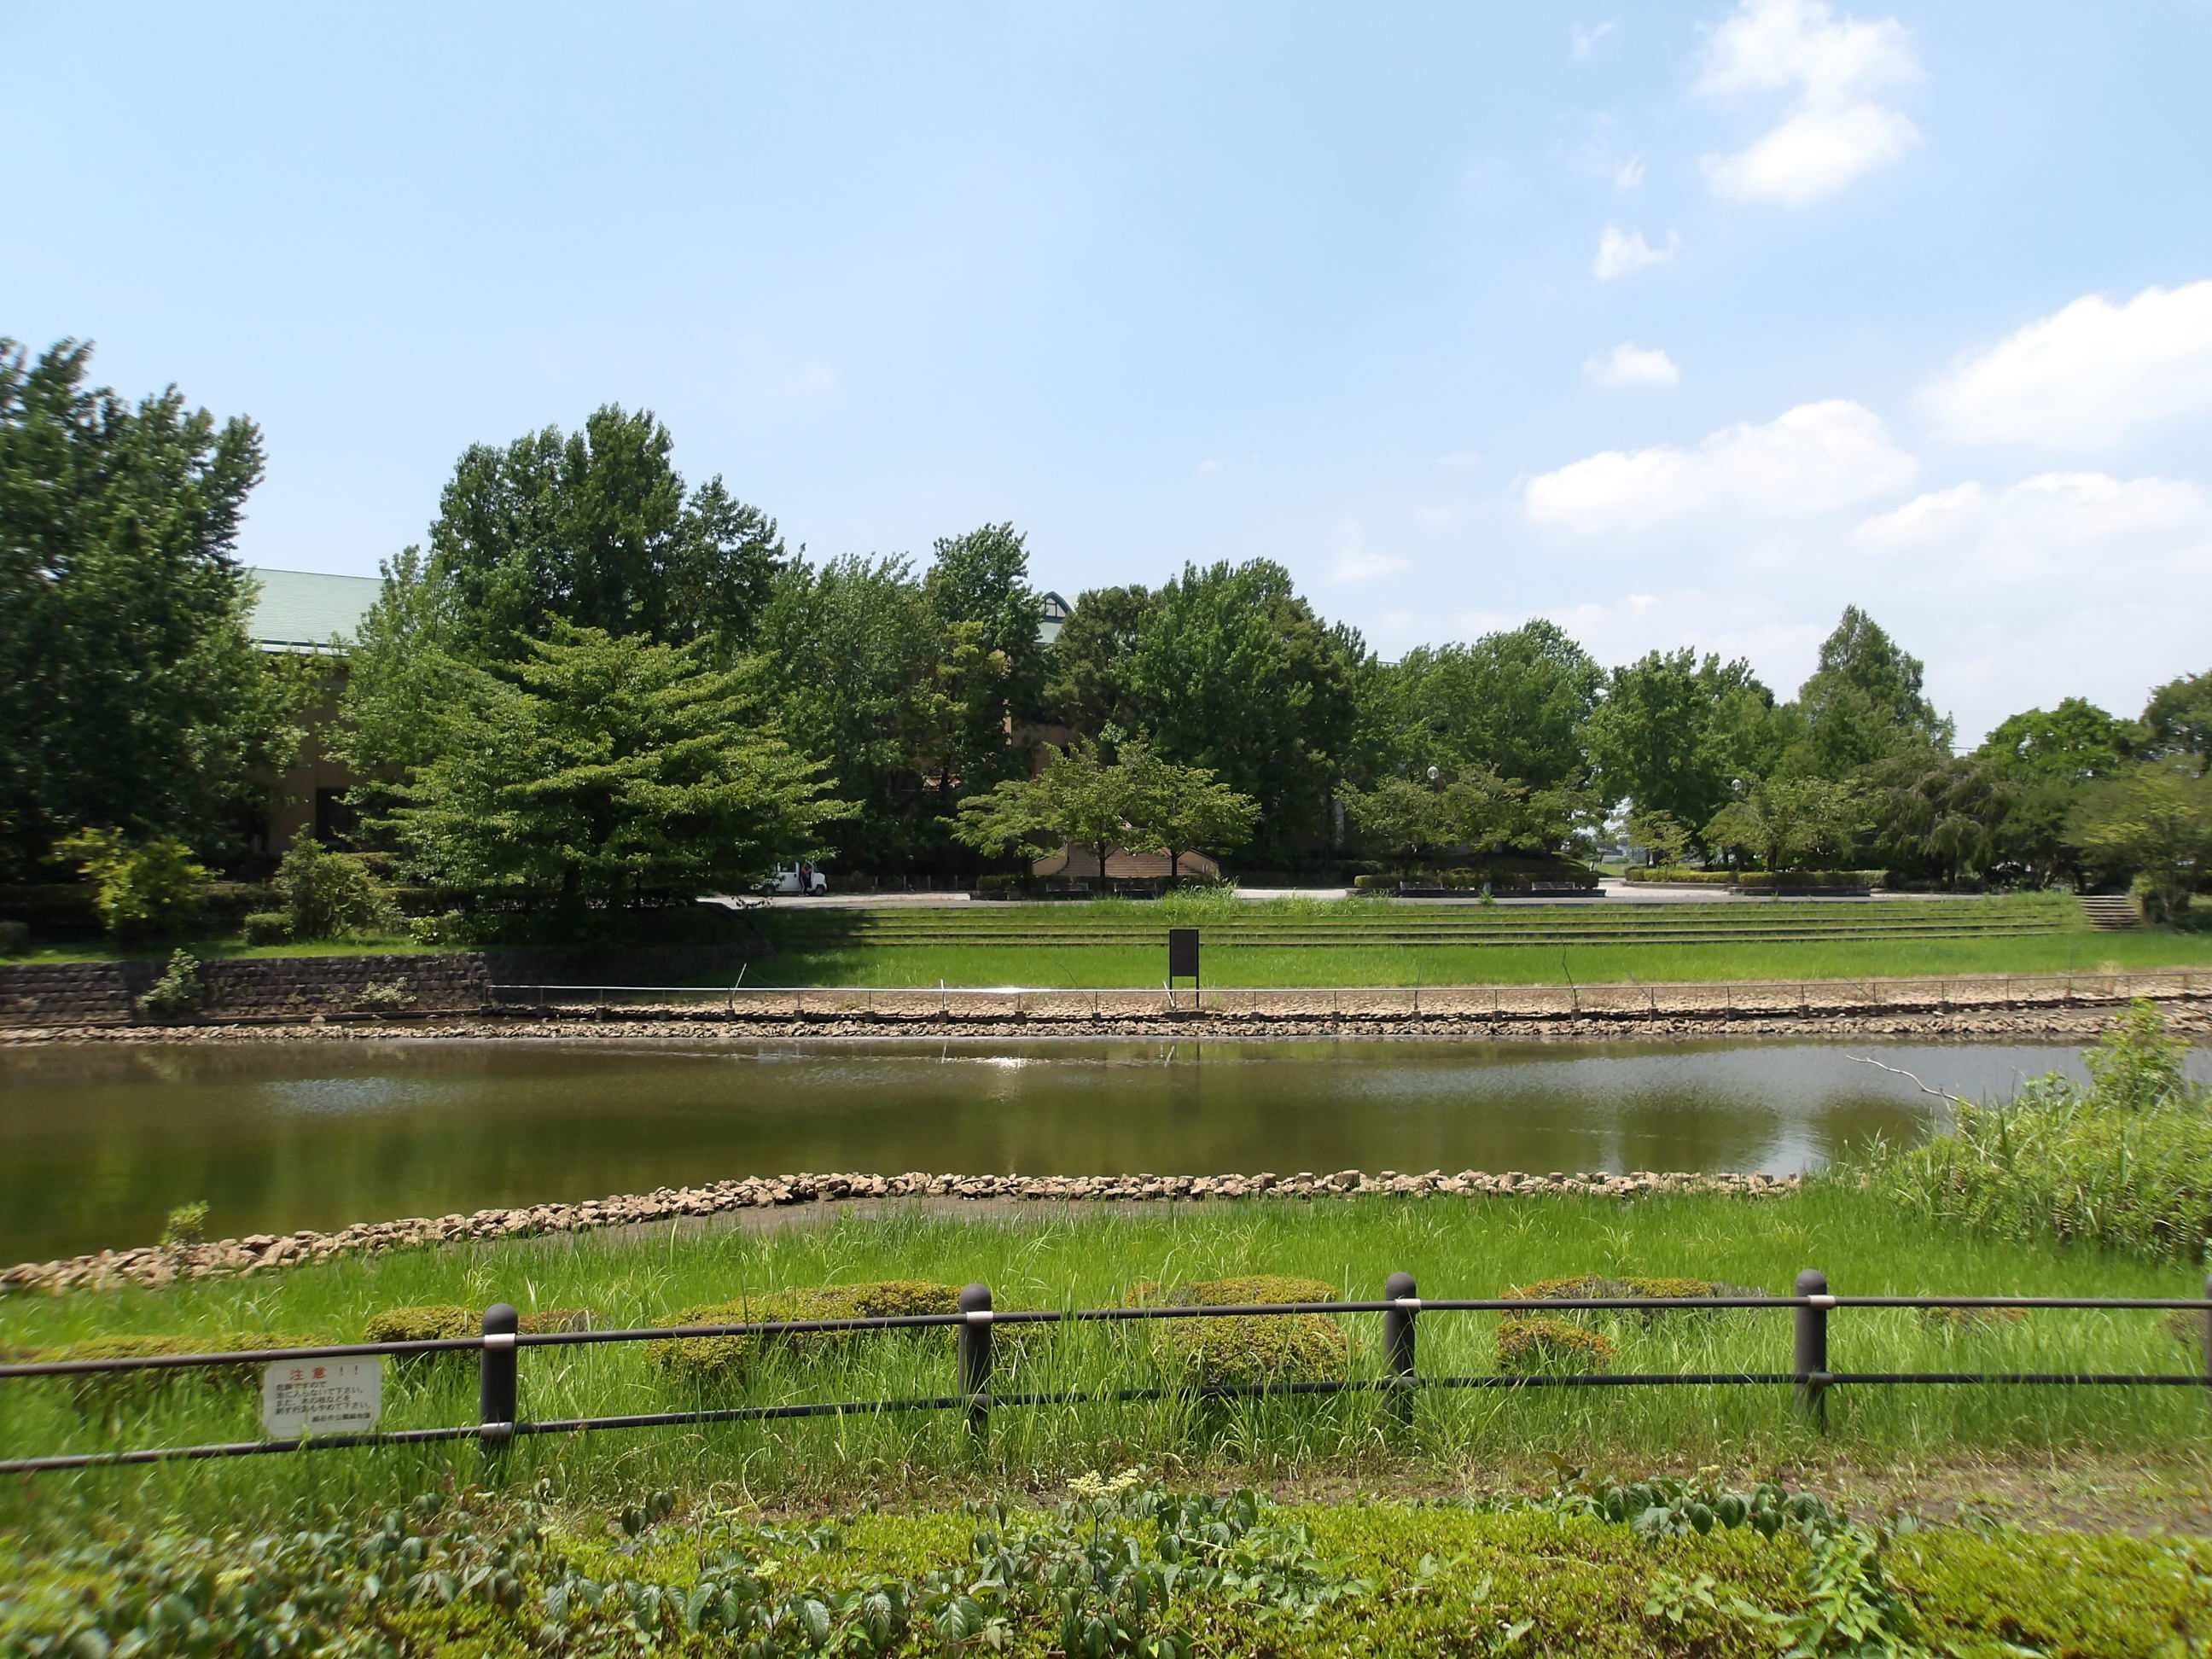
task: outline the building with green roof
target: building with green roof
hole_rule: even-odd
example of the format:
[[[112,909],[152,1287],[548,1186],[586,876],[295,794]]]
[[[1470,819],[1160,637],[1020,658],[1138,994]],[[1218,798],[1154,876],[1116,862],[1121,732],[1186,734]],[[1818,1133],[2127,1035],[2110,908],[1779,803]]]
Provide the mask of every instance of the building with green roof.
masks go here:
[[[327,751],[324,732],[335,717],[346,671],[342,654],[357,636],[361,622],[381,591],[379,578],[250,567],[245,572],[258,586],[248,627],[256,645],[268,653],[291,655],[328,655],[333,659],[325,696],[306,717],[307,736],[292,765],[277,781],[269,816],[261,833],[261,850],[280,854],[301,833],[311,833],[326,844],[343,843],[355,826],[355,817],[344,797],[356,781],[349,769]]]

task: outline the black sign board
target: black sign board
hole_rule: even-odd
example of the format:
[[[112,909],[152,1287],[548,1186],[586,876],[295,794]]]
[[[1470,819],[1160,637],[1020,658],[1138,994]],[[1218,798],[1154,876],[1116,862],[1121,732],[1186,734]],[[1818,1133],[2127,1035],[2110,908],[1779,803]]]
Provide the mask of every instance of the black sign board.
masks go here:
[[[1197,928],[1172,928],[1168,931],[1169,961],[1169,978],[1187,976],[1195,980],[1200,977],[1200,933]]]

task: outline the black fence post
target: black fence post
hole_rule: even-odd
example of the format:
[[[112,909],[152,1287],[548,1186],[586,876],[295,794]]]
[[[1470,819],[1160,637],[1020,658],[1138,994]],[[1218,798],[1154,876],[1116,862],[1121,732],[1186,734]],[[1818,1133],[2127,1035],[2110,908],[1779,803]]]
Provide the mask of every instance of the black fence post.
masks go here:
[[[2212,1385],[2212,1309],[2208,1309],[2203,1316],[2204,1367],[2207,1382]],[[2203,1292],[2207,1301],[2212,1301],[2212,1275],[2208,1275]]]
[[[1797,1276],[1795,1293],[1810,1303],[1796,1310],[1795,1366],[1798,1406],[1824,1433],[1826,1427],[1826,1395],[1829,1369],[1828,1349],[1828,1318],[1834,1304],[1825,1273],[1818,1269],[1806,1269]]]
[[[496,1461],[510,1443],[518,1414],[518,1352],[515,1339],[519,1328],[519,1313],[513,1305],[501,1302],[487,1309],[483,1316],[483,1345],[480,1352],[480,1383],[479,1400],[480,1446],[487,1461]]]
[[[1401,1271],[1389,1275],[1384,1291],[1385,1299],[1397,1304],[1384,1312],[1383,1334],[1386,1363],[1389,1376],[1391,1415],[1401,1427],[1410,1428],[1413,1420],[1416,1368],[1416,1322],[1419,1304],[1415,1278]]]
[[[969,1434],[979,1443],[988,1438],[989,1413],[988,1397],[991,1386],[993,1299],[988,1286],[979,1283],[967,1285],[958,1294],[958,1306],[964,1321],[957,1331],[960,1393],[966,1398]]]

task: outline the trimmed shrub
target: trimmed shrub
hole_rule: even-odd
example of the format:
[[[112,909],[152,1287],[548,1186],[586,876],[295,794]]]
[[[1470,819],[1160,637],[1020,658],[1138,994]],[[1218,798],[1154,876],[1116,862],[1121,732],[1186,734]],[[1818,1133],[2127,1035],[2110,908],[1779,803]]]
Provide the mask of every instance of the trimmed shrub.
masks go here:
[[[20,921],[0,921],[0,956],[11,956],[24,953],[29,946],[30,929],[27,924]]]
[[[1340,1379],[1347,1371],[1351,1348],[1344,1328],[1328,1315],[1243,1316],[1158,1322],[1152,1334],[1152,1355],[1162,1373],[1176,1386],[1188,1389]]]
[[[289,942],[292,935],[292,923],[289,915],[280,911],[253,912],[245,916],[241,923],[241,933],[246,942],[252,945],[272,945]]]
[[[1603,1334],[1555,1314],[1505,1317],[1498,1326],[1496,1337],[1496,1364],[1499,1372],[1518,1375],[1573,1375],[1601,1373],[1609,1370],[1616,1352],[1613,1343]]]
[[[107,1417],[125,1410],[140,1413],[165,1400],[192,1395],[238,1395],[257,1392],[262,1367],[251,1362],[246,1364],[67,1375],[59,1377],[76,1409],[88,1418]],[[266,1334],[212,1336],[114,1335],[94,1338],[40,1352],[36,1357],[42,1363],[150,1357],[172,1354],[216,1353],[307,1346],[313,1340]]]
[[[371,1315],[363,1326],[362,1340],[374,1343],[444,1340],[477,1336],[482,1333],[482,1311],[455,1304],[424,1304],[384,1310]],[[590,1330],[599,1327],[599,1315],[587,1309],[556,1309],[521,1314],[518,1322],[520,1332],[530,1334]],[[415,1368],[427,1362],[453,1361],[472,1364],[477,1361],[477,1352],[465,1349],[386,1357],[401,1369]]]
[[[950,1314],[958,1311],[958,1287],[921,1281],[882,1281],[764,1292],[721,1304],[691,1307],[679,1311],[670,1322],[684,1326]],[[652,1364],[675,1379],[705,1388],[741,1384],[769,1347],[809,1361],[851,1348],[859,1340],[885,1333],[848,1331],[670,1339],[650,1344]],[[908,1335],[932,1335],[931,1328],[921,1328]]]
[[[1172,1385],[1188,1389],[1338,1379],[1345,1376],[1350,1358],[1350,1345],[1344,1328],[1331,1316],[1316,1315],[1246,1316],[1152,1322],[1148,1333],[1153,1361]],[[1125,1298],[1125,1306],[1220,1306],[1247,1304],[1328,1303],[1340,1299],[1337,1288],[1320,1280],[1281,1275],[1247,1275],[1167,1287],[1152,1282],[1138,1285]]]

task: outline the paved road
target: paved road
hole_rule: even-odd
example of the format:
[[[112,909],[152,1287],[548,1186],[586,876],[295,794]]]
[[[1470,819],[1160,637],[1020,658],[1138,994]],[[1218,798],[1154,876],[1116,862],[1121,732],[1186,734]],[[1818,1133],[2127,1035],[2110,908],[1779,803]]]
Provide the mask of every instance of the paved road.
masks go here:
[[[1655,888],[1603,877],[1601,900],[1545,896],[1500,901],[1514,908],[1548,905],[1588,908],[1592,905],[1761,904],[1772,900],[1704,887]],[[781,896],[745,902],[777,908],[842,908],[925,909],[969,905],[974,902],[965,892],[842,894],[834,892],[819,897]],[[1951,903],[1971,901],[1972,896],[1877,893],[1869,897],[1812,897],[1811,902],[1831,905],[1909,902]],[[1330,901],[1348,896],[1352,890],[1341,887],[1240,890],[1239,897],[1254,902],[1294,896]],[[1443,900],[1382,898],[1368,901],[1380,907],[1431,908],[1480,905],[1479,895]],[[994,901],[986,905],[1066,903],[1071,901]]]

